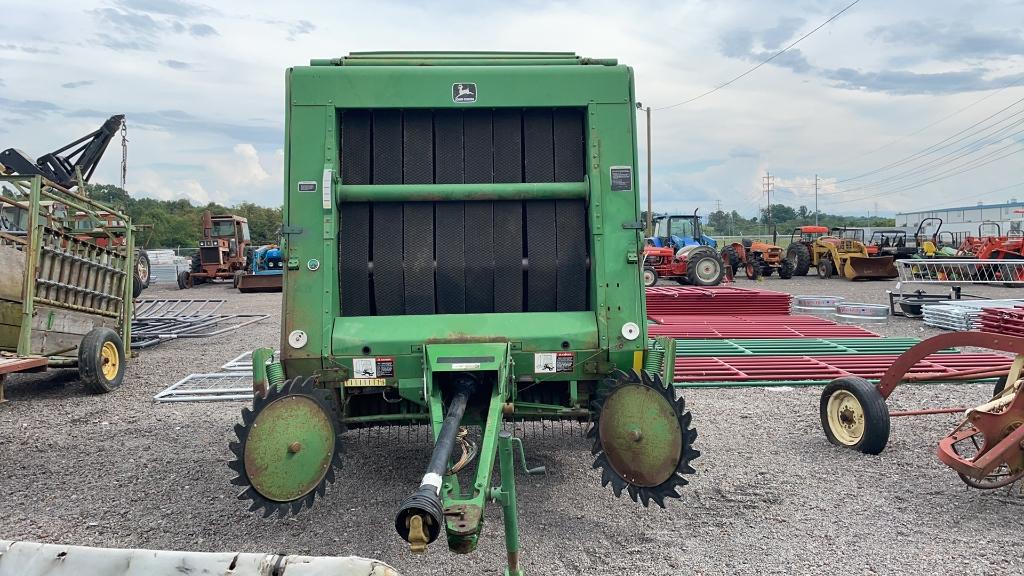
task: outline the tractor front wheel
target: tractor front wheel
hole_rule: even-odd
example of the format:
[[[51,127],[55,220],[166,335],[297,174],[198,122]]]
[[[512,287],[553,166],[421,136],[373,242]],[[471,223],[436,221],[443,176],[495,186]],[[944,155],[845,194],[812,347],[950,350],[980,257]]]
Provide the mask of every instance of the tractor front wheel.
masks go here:
[[[833,444],[852,449],[868,454],[880,454],[887,443],[890,432],[890,418],[885,400],[874,384],[860,377],[846,376],[834,380],[826,386],[821,395],[819,408],[821,423],[827,438]]]
[[[108,328],[95,328],[86,334],[80,342],[78,350],[78,367],[81,380],[93,393],[108,393],[121,386],[124,374],[126,357],[122,340],[116,332]]]
[[[819,262],[817,266],[817,271],[819,278],[824,279],[831,279],[833,272],[833,266],[831,260],[823,257]]]
[[[759,262],[755,261],[748,261],[745,265],[745,273],[746,277],[750,280],[758,280],[761,275],[761,266]]]
[[[779,269],[779,277],[782,279],[791,279],[794,274],[794,267],[792,261],[787,258],[783,260]]]
[[[657,283],[658,277],[657,273],[654,268],[650,267],[644,267],[643,272],[643,282],[645,287],[649,287],[653,286]],[[237,289],[238,278],[236,273],[236,287]]]
[[[180,271],[177,276],[177,282],[179,289],[188,289],[190,286],[190,273],[187,271]]]

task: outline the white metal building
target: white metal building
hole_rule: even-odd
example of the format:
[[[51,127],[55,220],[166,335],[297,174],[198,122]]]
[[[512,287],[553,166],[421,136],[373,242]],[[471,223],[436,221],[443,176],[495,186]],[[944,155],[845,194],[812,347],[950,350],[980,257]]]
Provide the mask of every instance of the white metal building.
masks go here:
[[[942,232],[962,233],[967,232],[977,233],[980,224],[988,222],[998,223],[1004,234],[1011,229],[1021,230],[1021,222],[1024,217],[1024,202],[1019,202],[1014,199],[1007,203],[991,204],[986,205],[981,203],[977,205],[924,211],[896,213],[896,226],[906,228],[912,232],[916,230],[921,221],[927,218],[942,218]]]

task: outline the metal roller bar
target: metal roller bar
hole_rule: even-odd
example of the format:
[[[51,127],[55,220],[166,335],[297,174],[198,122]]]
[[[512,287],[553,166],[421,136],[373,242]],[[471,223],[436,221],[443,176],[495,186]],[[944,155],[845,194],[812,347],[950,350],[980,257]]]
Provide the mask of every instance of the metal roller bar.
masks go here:
[[[501,200],[540,200],[563,199],[585,199],[590,185],[586,182],[564,182],[554,183],[492,183],[470,184],[403,184],[339,185],[338,190],[339,201],[350,202],[446,201]]]

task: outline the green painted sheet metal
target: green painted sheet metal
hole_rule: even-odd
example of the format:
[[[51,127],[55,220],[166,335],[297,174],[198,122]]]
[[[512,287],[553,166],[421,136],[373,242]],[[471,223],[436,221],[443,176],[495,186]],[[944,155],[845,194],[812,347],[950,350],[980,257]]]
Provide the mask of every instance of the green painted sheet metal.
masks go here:
[[[488,52],[464,51],[442,52],[412,52],[384,51],[382,52],[356,52],[340,58],[320,59],[312,59],[310,66],[480,66],[594,65],[615,66],[618,60],[603,58],[596,59],[580,57],[571,52]]]
[[[802,356],[876,354],[901,354],[921,340],[913,338],[854,338],[824,339],[807,338],[803,339],[760,339],[706,340],[676,339],[676,357],[756,356]],[[956,353],[956,349],[946,349],[939,353]]]

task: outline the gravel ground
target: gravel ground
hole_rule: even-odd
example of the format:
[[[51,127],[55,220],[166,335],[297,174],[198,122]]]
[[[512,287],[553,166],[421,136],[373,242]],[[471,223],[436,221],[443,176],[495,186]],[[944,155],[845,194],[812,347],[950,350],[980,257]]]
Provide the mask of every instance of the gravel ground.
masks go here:
[[[817,389],[687,390],[686,397],[699,433],[697,472],[681,498],[666,509],[642,509],[627,499],[615,499],[590,467],[589,443],[579,436],[529,429],[526,444],[530,465],[545,464],[547,476],[518,478],[523,563],[528,573],[617,574],[1024,574],[1018,533],[1024,500],[1016,487],[991,492],[969,491],[935,457],[936,442],[956,424],[952,415],[896,420],[887,451],[875,458],[831,447],[819,428]],[[225,311],[267,310],[272,319],[218,339],[173,342],[145,351],[129,365],[125,387],[108,396],[89,395],[71,371],[10,378],[9,403],[0,407],[0,538],[100,546],[255,551],[326,555],[361,555],[385,560],[407,574],[500,574],[504,560],[500,509],[492,505],[478,552],[456,557],[436,543],[425,556],[411,556],[393,532],[392,518],[399,501],[415,487],[431,446],[423,429],[348,437],[345,469],[340,479],[311,510],[288,520],[255,518],[233,497],[227,447],[241,403],[153,405],[151,396],[188,373],[212,370],[243,351],[276,344],[279,337],[279,295],[240,295],[226,286],[198,286],[186,296],[229,298]],[[757,286],[800,294],[830,294],[867,302],[885,302],[886,282],[855,283],[809,277],[787,281],[769,278]],[[988,384],[902,388],[893,397],[894,408],[976,404],[987,399]],[[885,335],[926,337],[934,332],[917,321],[895,319],[875,329]],[[971,291],[1004,297],[1018,294],[1009,288]],[[152,288],[146,296],[179,297],[179,291]]]

